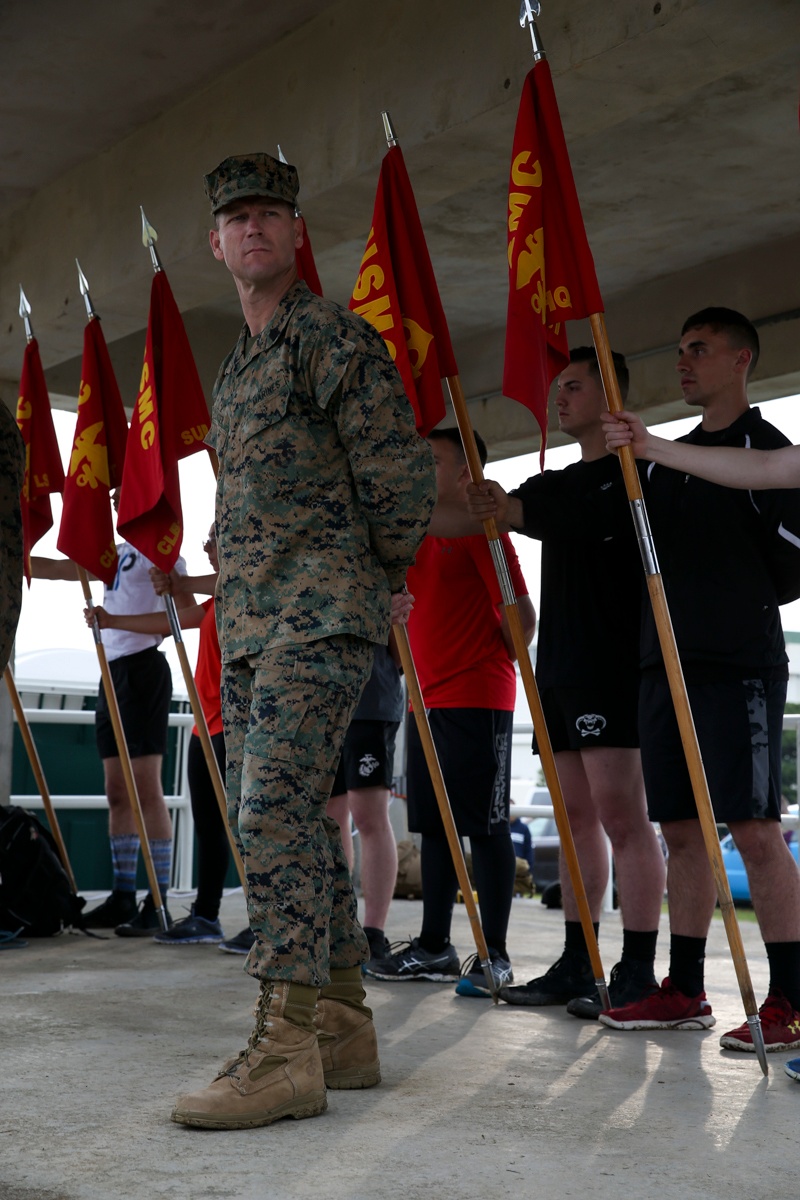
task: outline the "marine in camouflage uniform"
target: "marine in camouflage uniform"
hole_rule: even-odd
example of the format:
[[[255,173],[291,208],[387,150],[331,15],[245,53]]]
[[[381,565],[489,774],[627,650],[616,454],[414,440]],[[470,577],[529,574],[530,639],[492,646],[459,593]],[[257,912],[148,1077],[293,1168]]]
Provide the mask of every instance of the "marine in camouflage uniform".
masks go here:
[[[9,660],[18,623],[21,606],[21,586],[23,570],[23,546],[20,496],[25,470],[25,446],[14,417],[4,403],[0,400],[0,671],[4,670]]]
[[[228,812],[247,873],[249,921],[256,937],[246,968],[257,977],[321,986],[329,982],[330,969],[358,967],[369,956],[336,823],[324,814],[344,736],[371,668],[374,644],[388,641],[391,593],[401,591],[436,496],[430,449],[416,433],[412,411],[381,337],[360,317],[313,294],[293,277],[265,327],[252,338],[247,324],[221,370],[214,390],[212,427],[207,440],[220,459],[216,513],[220,566],[217,606],[223,662],[222,691],[226,743]],[[294,205],[296,173],[264,155],[225,161],[206,184],[216,212],[245,196],[272,194]]]

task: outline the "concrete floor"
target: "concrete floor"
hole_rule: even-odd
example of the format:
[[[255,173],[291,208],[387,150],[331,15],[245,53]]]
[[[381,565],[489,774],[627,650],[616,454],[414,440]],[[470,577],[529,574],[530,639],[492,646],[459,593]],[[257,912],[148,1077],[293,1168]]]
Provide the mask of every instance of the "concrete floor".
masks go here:
[[[532,1011],[456,997],[450,985],[373,983],[369,991],[381,1039],[384,1084],[370,1091],[329,1093],[329,1111],[319,1118],[242,1132],[217,1133],[186,1130],[169,1121],[175,1094],[210,1081],[218,1064],[245,1043],[257,985],[242,972],[242,960],[208,947],[169,948],[146,942],[64,936],[0,954],[0,1042],[2,1046],[2,1115],[0,1119],[0,1200],[190,1200],[324,1197],[328,1200],[453,1200],[509,1194],[519,1197],[684,1200],[780,1200],[798,1195],[797,1138],[800,1090],[782,1071],[787,1054],[770,1055],[770,1079],[764,1080],[754,1056],[720,1052],[717,1036],[743,1018],[721,921],[714,919],[706,977],[718,1026],[707,1033],[616,1033],[556,1009]],[[518,981],[542,972],[561,951],[562,914],[519,899],[513,911],[510,946]],[[421,904],[395,901],[387,933],[397,939],[419,932]],[[741,924],[758,997],[765,992],[766,969],[756,925]],[[245,924],[241,893],[224,899],[223,925],[231,935]],[[601,941],[607,974],[620,948],[618,921],[608,918]],[[471,951],[466,913],[458,906],[453,939],[464,958]],[[658,965],[666,971],[666,921]],[[181,915],[182,898],[170,897],[172,915]]]

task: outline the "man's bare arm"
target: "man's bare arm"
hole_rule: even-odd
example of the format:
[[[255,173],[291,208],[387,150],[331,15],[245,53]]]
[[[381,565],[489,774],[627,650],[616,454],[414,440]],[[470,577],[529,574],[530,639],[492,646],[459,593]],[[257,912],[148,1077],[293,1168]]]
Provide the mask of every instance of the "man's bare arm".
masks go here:
[[[603,424],[608,450],[616,451],[629,444],[637,457],[732,488],[761,490],[795,488],[800,487],[800,446],[790,446],[773,450],[762,450],[727,447],[702,447],[661,438],[649,433],[639,417],[626,411],[604,417]]]
[[[30,561],[32,578],[52,580],[79,581],[78,566],[71,560],[67,558],[53,559],[40,556],[31,556]],[[91,580],[96,579],[94,575],[88,574]]]
[[[511,496],[495,481],[485,480],[479,484],[471,483],[467,485],[467,502],[471,516],[476,520],[495,519],[499,532],[522,531],[524,523],[523,505],[519,497]]]
[[[533,638],[536,626],[536,614],[535,609],[528,595],[516,597],[516,605],[519,613],[526,645],[530,645]],[[502,604],[499,608],[502,613],[501,634],[511,661],[517,661],[517,656],[505,607]]]

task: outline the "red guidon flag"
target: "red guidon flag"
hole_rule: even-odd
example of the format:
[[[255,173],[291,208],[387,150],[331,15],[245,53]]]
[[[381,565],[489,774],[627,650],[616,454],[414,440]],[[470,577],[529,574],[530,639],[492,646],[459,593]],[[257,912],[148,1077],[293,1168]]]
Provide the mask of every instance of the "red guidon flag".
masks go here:
[[[399,371],[408,397],[414,409],[417,428],[423,437],[444,418],[445,410],[441,378],[458,374],[449,334],[415,200],[400,148],[395,146],[389,149],[382,162],[371,230],[349,307],[372,324],[383,337]]]
[[[36,339],[32,338],[26,345],[23,361],[16,415],[17,424],[24,440],[26,451],[25,471],[21,496],[21,510],[23,530],[24,564],[26,579],[30,585],[30,568],[29,557],[35,544],[54,524],[49,494],[64,491],[64,474],[52,418],[51,407]]]
[[[121,397],[99,320],[95,318],[87,323],[84,333],[83,359],[76,428],[65,482],[63,510],[57,546],[61,552],[109,585],[113,584],[117,567],[117,558],[109,492],[121,486],[127,434],[127,422]]]
[[[305,220],[301,217],[303,228],[303,244],[296,252],[296,260],[298,277],[305,281],[310,290],[318,295],[323,297],[323,291],[316,267],[307,227]]]
[[[204,448],[203,442],[209,428],[209,413],[186,332],[165,273],[160,270],[154,275],[142,375],[129,431],[117,521],[118,532],[154,564],[166,572],[172,569],[179,555],[183,533],[183,525],[177,461]]]
[[[546,441],[548,390],[553,379],[570,360],[564,322],[602,311],[603,305],[574,182],[548,63],[540,60],[525,79],[515,131],[509,185],[508,224],[509,296],[503,384],[503,393],[531,409],[542,431],[542,460]]]

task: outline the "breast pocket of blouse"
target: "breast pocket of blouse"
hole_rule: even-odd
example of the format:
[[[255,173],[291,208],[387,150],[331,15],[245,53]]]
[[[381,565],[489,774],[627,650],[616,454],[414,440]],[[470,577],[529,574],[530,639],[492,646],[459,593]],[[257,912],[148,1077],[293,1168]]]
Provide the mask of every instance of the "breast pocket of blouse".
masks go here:
[[[276,426],[286,418],[291,396],[291,389],[287,380],[278,378],[256,386],[248,397],[245,411],[238,432],[240,441],[243,446],[259,434]]]

